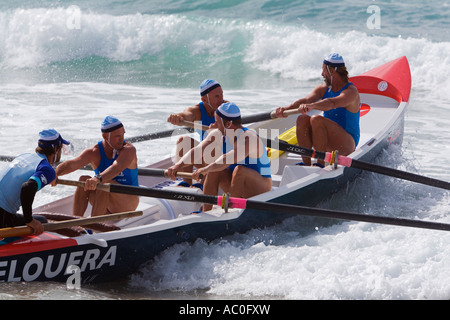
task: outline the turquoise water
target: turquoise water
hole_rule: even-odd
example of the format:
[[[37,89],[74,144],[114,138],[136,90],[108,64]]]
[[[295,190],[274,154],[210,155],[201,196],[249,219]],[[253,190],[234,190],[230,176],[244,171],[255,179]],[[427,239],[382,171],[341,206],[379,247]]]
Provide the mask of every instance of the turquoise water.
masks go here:
[[[410,61],[413,83],[409,108],[406,118],[404,146],[391,149],[379,159],[381,164],[449,181],[448,162],[450,127],[450,64],[449,3],[438,1],[341,1],[337,4],[333,1],[124,1],[0,1],[0,148],[5,156],[33,150],[38,131],[48,126],[54,127],[75,144],[75,154],[99,140],[99,124],[106,114],[114,114],[123,121],[130,136],[172,128],[166,121],[168,115],[198,102],[200,82],[206,78],[213,78],[222,84],[226,98],[237,103],[245,114],[271,110],[288,104],[309,92],[321,79],[322,57],[334,51],[343,55],[352,76],[404,55]],[[304,234],[296,218],[276,227],[253,231],[209,244],[199,241],[192,245],[182,245],[169,249],[128,281],[74,291],[56,284],[0,284],[0,299],[149,299],[164,298],[351,299],[450,299],[450,239],[447,233],[354,223],[345,223]],[[434,219],[448,223],[448,192],[366,173],[351,186],[320,205],[327,208],[393,216]],[[140,165],[147,165],[171,155],[174,141],[162,139],[136,144]],[[36,199],[37,206],[68,195],[74,190],[49,188],[43,190]],[[379,17],[367,11],[370,5],[379,10]]]
[[[332,51],[338,51],[345,57],[351,72],[358,73],[383,61],[407,54],[413,66],[422,67],[426,56],[436,64],[444,58],[440,54],[448,45],[449,35],[441,31],[449,26],[449,6],[437,1],[415,1],[400,5],[394,2],[342,1],[337,6],[328,1],[264,1],[253,0],[249,1],[94,1],[19,1],[0,4],[0,45],[0,61],[3,82],[56,82],[89,81],[165,87],[195,88],[206,77],[218,78],[229,89],[286,86],[286,79],[310,80],[319,78],[317,67],[321,57]],[[374,28],[370,20],[373,13],[366,12],[370,5],[379,7],[379,29]],[[427,47],[434,47],[435,52],[426,52]],[[264,79],[262,85],[257,79]]]

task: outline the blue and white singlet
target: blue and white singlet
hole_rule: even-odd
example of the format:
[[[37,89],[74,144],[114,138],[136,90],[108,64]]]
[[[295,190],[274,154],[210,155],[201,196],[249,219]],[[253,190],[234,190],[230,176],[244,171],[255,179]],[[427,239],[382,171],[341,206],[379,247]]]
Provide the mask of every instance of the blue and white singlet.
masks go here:
[[[113,179],[114,180],[119,183],[125,185],[139,186],[138,177],[138,168],[134,169],[126,169]],[[112,165],[115,160],[117,159],[118,155],[116,155],[112,160],[107,157],[103,147],[102,141],[98,141],[98,146],[100,151],[101,157],[99,166],[94,170],[97,175],[102,172]]]

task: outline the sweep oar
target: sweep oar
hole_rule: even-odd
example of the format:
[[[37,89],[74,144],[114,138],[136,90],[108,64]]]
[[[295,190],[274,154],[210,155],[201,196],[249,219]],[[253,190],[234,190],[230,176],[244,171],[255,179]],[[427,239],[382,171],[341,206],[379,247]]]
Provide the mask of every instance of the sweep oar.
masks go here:
[[[277,117],[275,109],[274,111],[266,112],[248,116],[242,117],[242,123],[244,124],[258,122],[275,119],[279,118]],[[283,113],[284,116],[287,116],[299,113],[298,109],[291,109],[289,110],[285,110]]]
[[[268,120],[277,119],[276,111],[269,111],[271,112],[266,112],[258,114],[247,116],[243,116],[242,119],[242,124],[246,124],[251,123],[264,121]],[[200,122],[194,122],[184,121],[180,124],[192,129],[193,128],[202,130],[206,131],[210,128],[207,126],[201,125]],[[292,115],[297,114],[299,113],[298,109],[291,109],[289,110],[285,110],[283,113],[284,116],[288,116]]]
[[[167,170],[154,168],[138,168],[138,175],[141,176],[147,176],[164,177],[168,177],[167,172]],[[186,172],[178,172],[175,176],[182,178],[188,178],[188,179],[192,178],[192,173]],[[0,156],[0,161],[11,161],[15,158],[14,157],[4,156]],[[84,170],[93,170],[91,166],[89,164],[88,166],[81,168]],[[201,174],[200,179],[204,178]]]
[[[294,145],[289,144],[281,140],[276,141],[267,139],[267,145],[280,150],[297,154],[331,163],[335,162],[340,165],[353,168],[381,174],[406,180],[426,185],[440,188],[450,190],[450,183],[445,181],[440,180],[420,175],[391,168],[369,163],[343,156],[338,155],[336,162],[335,154],[328,152],[315,151],[315,150]]]
[[[51,223],[43,223],[44,231],[53,231],[75,226],[79,226],[86,225],[108,221],[117,220],[139,216],[144,213],[141,211],[131,211],[129,212],[118,213],[86,218],[82,218],[73,220],[63,221]],[[33,234],[33,228],[26,226],[16,227],[4,228],[0,229],[0,238],[14,237],[25,236]]]
[[[178,128],[161,131],[149,134],[142,135],[129,138],[125,140],[131,143],[145,141],[152,140],[169,137],[176,135],[185,134],[187,130],[189,132],[193,132],[193,130],[191,126],[187,126],[179,128]],[[185,125],[184,122],[186,121],[182,121],[181,120],[180,125]]]
[[[293,205],[274,203],[223,196],[202,195],[158,189],[115,184],[105,184],[97,184],[97,189],[107,192],[135,195],[149,197],[183,201],[204,203],[218,205],[227,208],[250,209],[260,210],[272,212],[286,213],[343,220],[348,220],[409,227],[439,230],[450,231],[450,224],[439,223],[427,221],[369,215],[340,211],[321,209]],[[69,185],[83,187],[85,182],[57,179],[57,184]]]
[[[154,133],[137,136],[125,139],[132,143],[158,139],[163,138],[169,137],[186,133],[186,131],[193,132],[194,126],[194,122],[182,121],[178,124],[185,127],[179,128],[171,129]],[[272,111],[248,116],[242,116],[242,123],[245,124],[264,121],[278,118],[275,111]],[[299,113],[297,109],[293,109],[287,110],[282,113],[286,116]],[[195,124],[195,129],[200,129],[205,131],[209,129],[209,127],[199,124]]]

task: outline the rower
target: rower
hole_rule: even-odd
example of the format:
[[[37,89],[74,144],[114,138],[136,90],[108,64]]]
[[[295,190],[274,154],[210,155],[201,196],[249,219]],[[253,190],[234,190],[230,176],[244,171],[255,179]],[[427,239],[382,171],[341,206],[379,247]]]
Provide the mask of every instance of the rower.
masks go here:
[[[139,186],[138,180],[137,157],[135,147],[130,143],[124,140],[125,129],[121,121],[112,116],[107,116],[103,121],[101,125],[101,130],[103,139],[91,147],[86,149],[77,158],[63,162],[57,167],[56,172],[58,176],[65,175],[74,171],[82,168],[90,164],[94,169],[96,174],[94,177],[83,175],[78,179],[85,182],[85,188],[78,187],[75,192],[73,206],[73,214],[76,216],[83,216],[90,202],[92,206],[92,216],[96,216],[111,213],[116,213],[136,210],[139,203],[139,196],[104,192],[96,189],[98,183],[114,183],[135,186]]]
[[[290,109],[297,109],[301,115],[297,118],[296,129],[297,142],[299,146],[307,148],[313,148],[319,151],[326,152],[338,151],[340,155],[346,156],[353,152],[358,144],[360,137],[360,97],[357,88],[349,81],[348,74],[343,58],[338,53],[328,55],[323,61],[322,68],[322,75],[324,82],[316,87],[309,95],[294,102],[287,107],[283,107],[277,108],[276,113],[277,117],[285,117],[283,112]],[[323,111],[323,116],[319,115],[310,116],[307,113],[314,109]],[[303,164],[311,165],[311,158],[307,157],[303,157]],[[319,161],[317,165],[324,166],[324,161]]]
[[[32,214],[32,206],[36,193],[47,185],[54,183],[56,176],[53,165],[61,160],[61,151],[64,145],[68,145],[71,143],[62,138],[60,134],[54,129],[47,129],[39,132],[38,146],[35,153],[25,153],[15,158],[10,165],[3,167],[0,171],[0,228],[26,225],[32,228],[35,234],[41,234],[44,230],[42,224],[47,222],[46,218],[42,216]],[[23,214],[17,213],[21,205]]]
[[[173,166],[168,169],[168,175],[173,179],[187,161],[188,163],[195,154],[202,154],[203,160],[207,165],[195,170],[192,175],[193,179],[197,179],[202,175],[206,175],[203,192],[208,195],[217,195],[219,188],[233,197],[248,198],[269,191],[272,185],[270,162],[264,144],[254,131],[249,130],[242,126],[240,110],[234,103],[224,103],[217,110],[215,116],[216,126],[200,144],[191,150]],[[202,210],[207,211],[211,209],[213,205],[205,204]]]
[[[201,83],[200,88],[201,102],[194,106],[186,108],[183,112],[169,115],[168,122],[179,126],[181,121],[200,122],[200,125],[209,126],[215,122],[214,113],[221,104],[227,101],[223,101],[223,91],[221,86],[217,81],[210,79],[206,79]],[[199,141],[188,136],[183,136],[178,139],[176,147],[175,162],[176,162],[191,149],[199,144]],[[194,166],[199,167],[206,165],[201,162],[193,161],[192,163],[186,164],[184,170],[188,172],[192,172]],[[200,130],[196,130],[200,137],[201,142],[207,135],[206,131]],[[192,179],[184,179],[184,181],[179,185],[188,186],[192,183]]]

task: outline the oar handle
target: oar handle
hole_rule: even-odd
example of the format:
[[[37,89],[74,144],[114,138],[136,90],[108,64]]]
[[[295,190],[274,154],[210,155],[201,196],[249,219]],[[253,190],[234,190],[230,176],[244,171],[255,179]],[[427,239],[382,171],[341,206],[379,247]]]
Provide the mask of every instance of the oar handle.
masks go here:
[[[70,186],[74,186],[84,188],[85,186],[85,182],[83,181],[79,181],[69,180],[57,178],[56,180],[56,184],[58,184]],[[96,188],[98,190],[104,191],[106,192],[110,192],[110,184],[108,183],[99,183]]]
[[[287,117],[288,116],[292,115],[297,114],[299,113],[298,109],[291,109],[283,111],[283,115]],[[276,114],[276,112],[275,110],[270,113],[271,118],[274,119],[278,118]]]
[[[180,126],[185,126],[194,129],[198,129],[204,131],[205,131],[209,130],[209,126],[202,125],[200,122],[193,122],[182,120],[179,123]]]
[[[168,177],[168,170],[155,168],[139,168],[137,173],[141,176],[151,176]],[[176,177],[191,179],[192,179],[192,173],[188,172],[177,172]],[[205,177],[201,174],[200,173],[199,179],[203,179]]]
[[[43,223],[44,231],[53,231],[75,226],[80,226],[109,221],[141,216],[144,213],[141,211],[129,211],[131,212],[126,212],[111,214],[87,218],[83,218],[65,221],[56,222],[52,223]],[[7,228],[0,229],[0,238],[17,237],[30,235],[34,232],[32,228],[27,226],[23,226],[19,227],[15,227]]]

